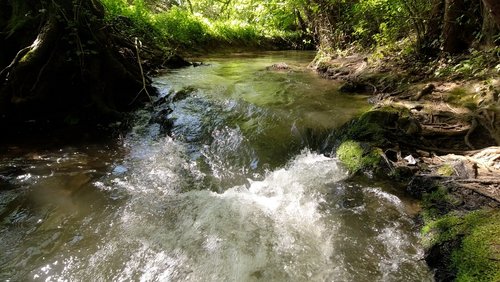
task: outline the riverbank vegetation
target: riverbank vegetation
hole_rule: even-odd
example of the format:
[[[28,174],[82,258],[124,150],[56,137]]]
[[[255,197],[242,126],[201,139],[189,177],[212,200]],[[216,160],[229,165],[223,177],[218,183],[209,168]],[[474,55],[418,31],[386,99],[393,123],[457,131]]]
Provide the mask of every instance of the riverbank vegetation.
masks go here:
[[[137,35],[141,35],[160,46],[183,52],[210,51],[219,51],[224,48],[263,49],[292,49],[315,48],[311,43],[311,37],[295,16],[296,4],[279,1],[268,1],[264,2],[252,1],[208,1],[192,0],[183,2],[150,0],[136,0],[132,1],[120,0],[102,0],[108,11],[106,19],[111,22],[119,22],[126,18],[129,23],[128,29]]]

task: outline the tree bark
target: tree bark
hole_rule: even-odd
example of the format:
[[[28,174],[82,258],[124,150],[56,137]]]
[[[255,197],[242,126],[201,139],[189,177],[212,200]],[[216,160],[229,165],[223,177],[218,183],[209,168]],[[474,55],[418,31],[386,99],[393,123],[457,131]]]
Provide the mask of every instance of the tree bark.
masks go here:
[[[498,27],[500,27],[500,1],[496,0],[483,0],[485,7],[487,7],[491,14],[494,20]]]
[[[440,46],[443,23],[444,11],[445,4],[444,0],[434,0],[430,16],[428,20],[425,33],[421,47],[420,52],[426,56],[430,56],[433,57],[438,55]]]
[[[461,38],[462,32],[460,18],[465,7],[464,0],[445,0],[445,8],[443,30],[443,51],[452,54],[456,54],[464,51],[467,47]]]
[[[484,7],[484,9],[482,9],[482,26],[481,30],[482,38],[481,42],[482,44],[487,46],[487,48],[490,47],[494,46],[495,36],[499,31],[499,29],[500,25],[496,24],[494,18],[493,20],[493,15],[487,7]]]

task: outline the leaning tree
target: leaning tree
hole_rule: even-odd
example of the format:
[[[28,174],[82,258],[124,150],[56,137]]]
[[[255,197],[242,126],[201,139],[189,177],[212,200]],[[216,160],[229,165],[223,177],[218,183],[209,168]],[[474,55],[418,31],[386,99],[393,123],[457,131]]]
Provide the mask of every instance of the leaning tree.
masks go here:
[[[112,25],[108,25],[104,20],[105,10],[99,0],[0,0],[0,116],[5,119],[21,120],[42,118],[63,119],[69,115],[95,120],[119,118],[123,112],[130,110],[148,97],[149,83],[144,77],[142,68],[137,57],[138,53],[137,42],[121,37]]]

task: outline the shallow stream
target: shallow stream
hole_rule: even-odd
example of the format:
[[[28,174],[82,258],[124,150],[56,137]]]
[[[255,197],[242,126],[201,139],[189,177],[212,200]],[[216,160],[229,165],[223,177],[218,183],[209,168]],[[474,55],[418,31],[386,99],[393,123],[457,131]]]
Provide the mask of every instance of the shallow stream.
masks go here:
[[[167,110],[163,104],[137,112],[133,129],[128,134],[114,140],[73,145],[43,146],[11,145],[0,150],[0,280],[23,281],[286,281],[432,281],[432,274],[425,264],[412,218],[418,205],[390,184],[365,177],[352,179],[335,158],[329,157],[329,149],[334,141],[329,133],[367,108],[366,97],[341,95],[335,82],[322,79],[306,68],[315,54],[308,52],[271,52],[255,54],[246,53],[216,56],[204,59],[204,65],[166,72],[154,81],[163,98],[172,102]],[[270,70],[265,67],[285,61],[291,68],[286,70]]]

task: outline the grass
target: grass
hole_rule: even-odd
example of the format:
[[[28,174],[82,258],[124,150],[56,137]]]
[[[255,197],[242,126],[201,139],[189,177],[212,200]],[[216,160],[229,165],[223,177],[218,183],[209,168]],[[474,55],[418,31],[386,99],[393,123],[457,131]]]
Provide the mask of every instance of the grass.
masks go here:
[[[177,6],[174,6],[166,11],[160,12],[154,12],[149,9],[143,0],[135,0],[129,5],[130,1],[120,0],[102,0],[107,10],[107,20],[113,22],[119,21],[125,17],[132,23],[132,26],[125,27],[133,37],[139,35],[142,37],[149,36],[145,41],[152,41],[161,46],[169,46],[174,49],[198,49],[209,46],[257,46],[260,44],[266,44],[278,38],[282,42],[298,40],[299,36],[295,32],[270,29],[267,27],[255,26],[239,20],[210,20],[199,14],[193,14],[188,11]]]
[[[468,90],[462,87],[455,87],[449,91],[447,99],[447,102],[459,106],[463,106],[471,110],[473,110],[477,108],[476,96]]]

